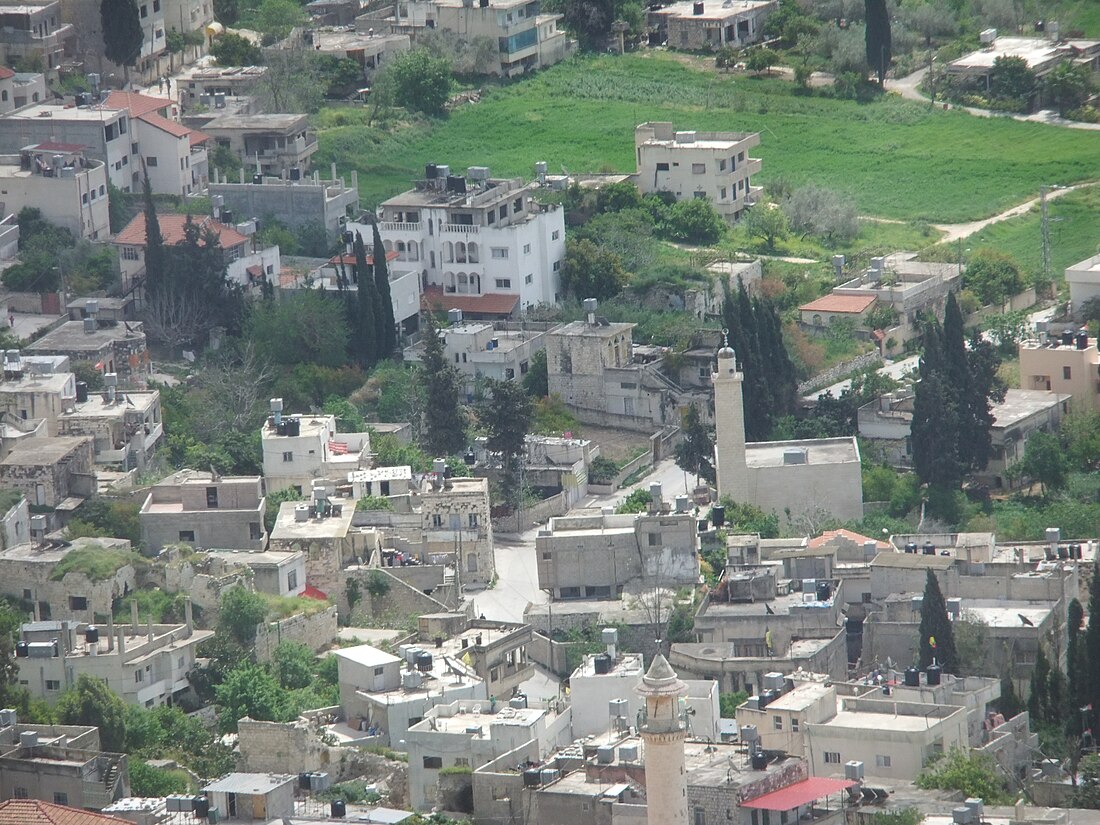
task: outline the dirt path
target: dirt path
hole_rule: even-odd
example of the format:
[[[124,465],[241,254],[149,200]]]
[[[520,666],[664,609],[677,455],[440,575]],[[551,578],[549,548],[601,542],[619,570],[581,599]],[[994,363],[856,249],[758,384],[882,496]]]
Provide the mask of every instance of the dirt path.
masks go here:
[[[1034,198],[989,218],[970,222],[955,224],[932,224],[933,228],[945,233],[939,243],[949,243],[957,241],[980,231],[993,224],[1026,214],[1040,202],[1040,198]],[[1051,190],[1047,196],[1049,201],[1084,187],[1095,185],[1095,182],[1085,182]]]

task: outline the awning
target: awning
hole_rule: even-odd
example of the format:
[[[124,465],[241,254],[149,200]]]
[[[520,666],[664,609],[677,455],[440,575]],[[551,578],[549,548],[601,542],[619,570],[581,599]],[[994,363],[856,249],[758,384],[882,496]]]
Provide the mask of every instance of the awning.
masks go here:
[[[781,789],[741,803],[739,807],[775,811],[789,811],[835,793],[843,791],[856,784],[852,781],[820,777],[812,777]]]
[[[300,595],[303,597],[324,601],[328,600],[327,594],[312,585],[307,584],[303,591]]]

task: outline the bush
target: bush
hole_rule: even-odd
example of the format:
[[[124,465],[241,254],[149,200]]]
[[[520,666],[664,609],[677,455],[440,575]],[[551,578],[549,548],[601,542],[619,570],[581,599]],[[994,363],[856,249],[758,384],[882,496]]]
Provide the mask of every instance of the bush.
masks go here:
[[[726,226],[725,222],[708,199],[694,198],[678,202],[671,207],[663,227],[664,233],[673,239],[695,244],[715,244],[721,238]]]
[[[620,467],[617,463],[603,456],[598,456],[590,466],[588,476],[590,482],[598,484],[608,484],[613,480],[619,471]]]

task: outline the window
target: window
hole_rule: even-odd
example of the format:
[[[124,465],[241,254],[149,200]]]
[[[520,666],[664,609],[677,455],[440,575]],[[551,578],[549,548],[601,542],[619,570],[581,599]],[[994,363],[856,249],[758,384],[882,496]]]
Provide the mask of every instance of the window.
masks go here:
[[[550,551],[543,551],[542,554],[542,559],[545,560],[551,560],[552,558],[552,552]]]
[[[666,171],[666,172],[670,170],[669,163],[667,162],[658,162],[656,165],[656,170],[659,171]]]
[[[826,764],[839,764],[841,760],[839,752],[824,752],[824,760]]]
[[[288,572],[287,582],[288,590],[292,591],[297,589],[298,579],[297,570],[292,570]]]
[[[437,770],[442,768],[442,758],[438,756],[423,756],[423,768]]]
[[[797,717],[791,717],[791,730],[796,733],[799,732],[799,721]]]
[[[525,244],[523,248],[523,253],[526,255],[531,253],[531,245],[529,244]]]
[[[513,213],[518,213],[522,211],[523,207],[523,202],[522,198],[517,198],[513,203]]]
[[[861,599],[862,603],[866,604],[870,604],[872,600],[872,592],[863,592],[861,595]]]
[[[432,514],[432,526],[436,528],[442,527],[442,514]]]
[[[501,289],[511,289],[511,283],[510,279],[503,279],[499,278],[495,280],[496,288]]]
[[[144,681],[144,672],[140,669],[136,670],[134,675],[135,683],[140,683]]]
[[[719,198],[724,201],[727,197],[727,191],[726,187],[721,187],[719,191]]]
[[[195,534],[193,530],[180,530],[178,536],[179,534],[179,542],[195,542]]]
[[[1071,380],[1071,366],[1063,366],[1063,380]]]
[[[554,230],[552,233],[552,240],[557,241],[560,237],[560,230]]]
[[[24,787],[15,787],[13,793],[13,797],[16,799],[28,799],[28,790]]]
[[[491,247],[491,257],[494,259],[508,259],[508,249],[501,247]]]
[[[773,715],[773,725],[775,731],[783,731],[783,721],[782,716],[778,715]]]
[[[33,597],[32,593],[30,589],[23,589],[23,593],[22,598],[28,601],[32,599]]]
[[[148,16],[148,9],[147,5],[142,5],[140,8],[140,17],[144,19]]]
[[[706,170],[706,163],[692,163],[692,174],[705,174]]]
[[[45,682],[46,688],[48,690],[60,690],[60,681],[47,679]]]
[[[558,271],[559,271],[561,266],[561,262],[560,260],[553,262],[553,271],[557,272]]]
[[[215,486],[206,487],[206,503],[208,508],[218,508],[218,488]]]
[[[146,160],[147,166],[152,167],[157,167],[158,164],[156,156],[147,156]]]
[[[876,767],[881,768],[887,768],[891,767],[891,756],[887,755],[876,755]]]
[[[533,283],[533,273],[528,273],[525,277],[524,281],[526,285],[529,285]]]
[[[697,806],[693,808],[693,825],[706,825],[706,812],[704,808]]]
[[[286,451],[282,453],[282,462],[293,462],[293,451]]]
[[[494,682],[499,680],[499,668],[493,667],[490,671],[490,681]]]
[[[460,767],[469,767],[469,759],[465,757],[456,757],[454,761],[454,765]]]
[[[478,513],[470,513],[468,516],[468,526],[471,528],[478,528]]]
[[[718,164],[719,166],[719,171],[725,171],[727,166],[727,161],[724,159],[720,159]]]
[[[61,792],[54,792],[53,797],[53,803],[60,805],[68,805],[68,798],[67,793]]]
[[[257,541],[262,538],[262,532],[260,522],[249,522],[249,530],[250,540]]]
[[[660,533],[651,532],[647,534],[648,546],[653,547],[660,546],[661,540],[660,542],[661,537]]]
[[[87,610],[88,605],[86,596],[69,596],[69,604],[70,610],[79,611]]]

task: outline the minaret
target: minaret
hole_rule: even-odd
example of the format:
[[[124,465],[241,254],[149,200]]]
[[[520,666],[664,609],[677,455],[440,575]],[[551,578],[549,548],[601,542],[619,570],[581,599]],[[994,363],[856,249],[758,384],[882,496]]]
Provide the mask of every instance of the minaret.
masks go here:
[[[658,653],[635,691],[645,699],[645,717],[640,726],[640,734],[644,743],[644,758],[648,825],[688,825],[684,744],[687,734],[686,727],[681,718],[679,699],[687,693],[687,687],[677,676],[663,655]]]
[[[746,458],[743,391],[743,374],[737,370],[735,351],[728,346],[728,338],[717,354],[717,370],[712,376],[714,392],[716,431],[715,462],[718,493],[719,497],[729,496],[736,502],[749,502],[746,466]]]

